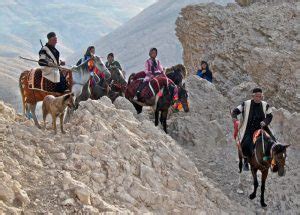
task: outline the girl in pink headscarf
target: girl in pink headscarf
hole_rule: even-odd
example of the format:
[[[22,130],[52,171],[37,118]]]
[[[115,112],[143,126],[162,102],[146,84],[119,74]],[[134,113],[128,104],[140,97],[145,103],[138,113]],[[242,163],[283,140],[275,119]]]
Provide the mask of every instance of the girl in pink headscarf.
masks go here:
[[[140,98],[140,94],[143,89],[152,79],[152,78],[156,76],[164,73],[163,68],[159,60],[156,59],[157,55],[157,51],[158,52],[156,48],[151,48],[149,52],[149,54],[150,58],[145,62],[145,70],[146,76],[143,81],[139,86],[137,90],[136,97],[138,99]]]

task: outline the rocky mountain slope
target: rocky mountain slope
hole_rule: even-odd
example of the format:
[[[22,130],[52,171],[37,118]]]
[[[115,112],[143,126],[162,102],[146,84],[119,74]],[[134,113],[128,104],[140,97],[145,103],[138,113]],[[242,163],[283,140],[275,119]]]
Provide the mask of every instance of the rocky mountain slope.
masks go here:
[[[148,53],[151,47],[157,47],[159,51],[158,57],[165,67],[172,66],[179,63],[182,63],[182,47],[175,34],[175,22],[181,9],[187,5],[204,2],[215,2],[219,4],[225,4],[229,2],[233,2],[233,0],[161,0],[146,9],[128,22],[126,23],[109,34],[96,41],[95,43],[98,54],[106,59],[106,55],[111,52],[115,53],[116,57],[121,63],[128,74],[134,73],[144,69],[144,62],[149,57]],[[77,53],[69,58],[75,63],[75,61],[82,57],[79,53]]]
[[[198,67],[201,60],[208,60],[215,77],[215,83],[218,89],[232,101],[236,104],[247,96],[247,92],[253,87],[258,85],[262,87],[271,104],[277,107],[282,107],[291,111],[300,111],[300,60],[299,31],[300,27],[299,22],[299,2],[274,1],[276,3],[257,3],[253,4],[248,7],[240,7],[236,4],[230,4],[226,8],[215,4],[205,5],[189,6],[183,9],[181,13],[181,17],[177,20],[177,35],[184,49],[183,55],[184,61],[189,70],[195,72]]]
[[[67,135],[54,135],[49,126],[46,131],[36,129],[32,123],[15,114],[15,110],[0,102],[0,138],[1,142],[0,159],[0,213],[51,213],[55,214],[68,213],[75,213],[96,214],[100,212],[141,213],[192,213],[197,214],[205,212],[212,214],[218,214],[224,212],[237,213],[243,211],[240,207],[226,197],[220,190],[215,188],[196,168],[193,162],[189,160],[172,138],[164,133],[161,129],[154,127],[153,123],[148,120],[146,115],[137,117],[130,110],[132,105],[124,98],[116,100],[116,106],[112,104],[108,98],[105,97],[98,101],[88,101],[81,103],[70,124],[66,125]]]

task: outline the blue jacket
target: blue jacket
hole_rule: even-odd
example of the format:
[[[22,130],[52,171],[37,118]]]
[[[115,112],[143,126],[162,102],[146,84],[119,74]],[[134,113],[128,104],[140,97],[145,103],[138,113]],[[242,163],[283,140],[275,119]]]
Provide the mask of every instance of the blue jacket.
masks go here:
[[[208,81],[212,83],[212,78],[213,80],[212,74],[210,70],[208,70],[204,73],[203,74],[202,70],[198,70],[197,73],[198,76],[202,78],[207,80]]]

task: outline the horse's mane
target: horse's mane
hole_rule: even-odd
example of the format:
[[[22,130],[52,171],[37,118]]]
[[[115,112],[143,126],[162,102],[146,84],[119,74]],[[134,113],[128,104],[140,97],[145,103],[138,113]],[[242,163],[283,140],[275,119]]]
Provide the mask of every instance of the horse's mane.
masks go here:
[[[183,76],[183,78],[186,78],[188,74],[188,73],[185,66],[182,64],[178,64],[176,65],[166,69],[166,75],[173,72],[177,70],[180,70]]]

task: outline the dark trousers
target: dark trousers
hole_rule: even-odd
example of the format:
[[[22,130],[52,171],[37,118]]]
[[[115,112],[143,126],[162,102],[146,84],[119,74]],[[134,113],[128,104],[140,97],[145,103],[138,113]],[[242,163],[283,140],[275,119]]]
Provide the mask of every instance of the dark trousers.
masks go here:
[[[241,143],[242,151],[244,156],[249,157],[251,157],[253,152],[254,147],[253,140],[253,133],[255,132],[246,132]]]
[[[64,75],[60,74],[60,82],[56,84],[55,91],[61,93],[65,92],[68,88],[67,83],[67,81]]]

